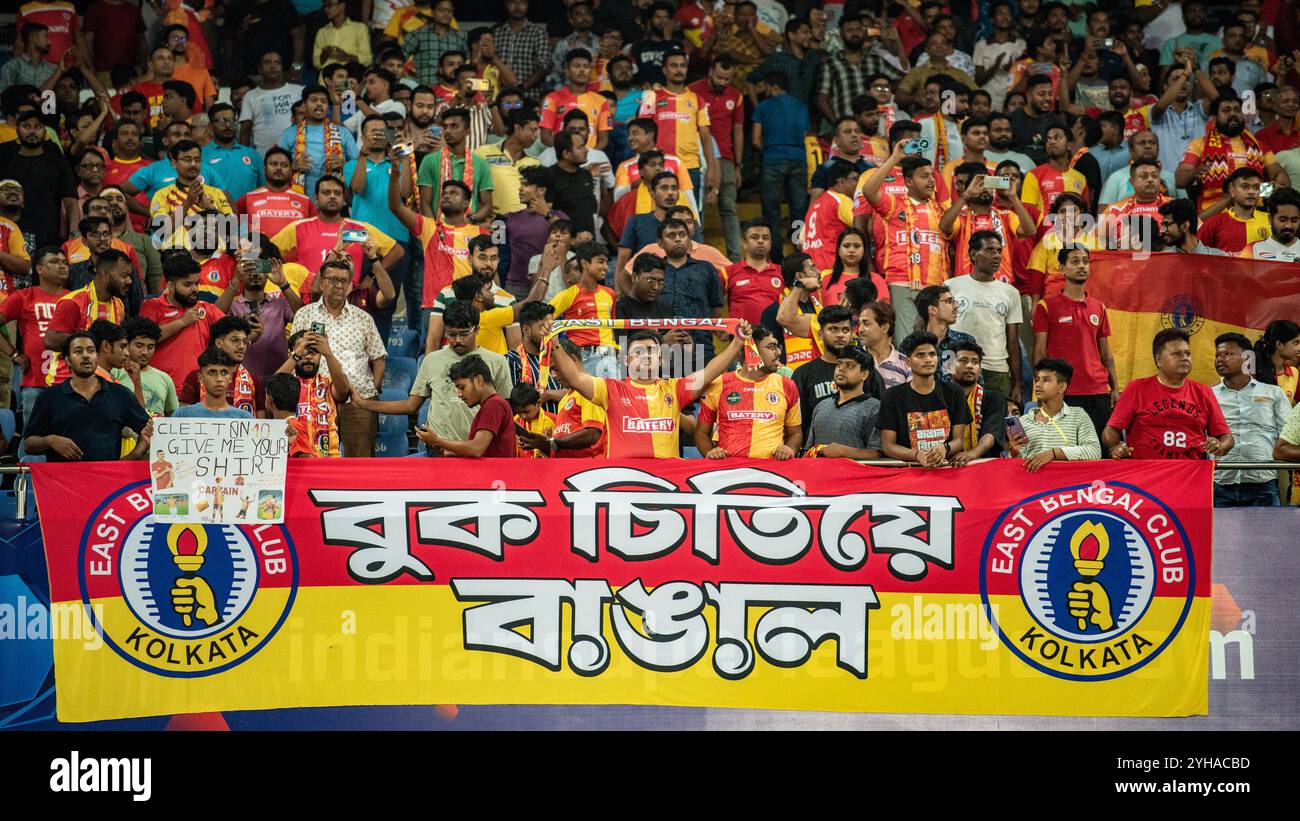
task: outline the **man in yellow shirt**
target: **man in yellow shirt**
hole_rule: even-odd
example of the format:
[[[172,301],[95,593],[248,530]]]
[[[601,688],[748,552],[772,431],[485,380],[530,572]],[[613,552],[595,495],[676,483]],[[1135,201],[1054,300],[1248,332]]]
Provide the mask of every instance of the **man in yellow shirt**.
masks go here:
[[[328,23],[317,32],[313,48],[313,64],[319,69],[331,63],[342,63],[357,62],[363,65],[370,65],[372,57],[368,28],[365,24],[347,19],[347,9],[345,0],[324,0],[323,13]]]
[[[202,163],[200,145],[187,139],[176,142],[169,150],[170,159],[177,172],[177,178],[175,182],[158,190],[151,199],[150,212],[154,236],[168,236],[167,247],[173,247],[178,244],[178,236],[183,240],[185,216],[202,211],[215,211],[229,216],[234,212],[224,191],[206,184],[200,174]]]

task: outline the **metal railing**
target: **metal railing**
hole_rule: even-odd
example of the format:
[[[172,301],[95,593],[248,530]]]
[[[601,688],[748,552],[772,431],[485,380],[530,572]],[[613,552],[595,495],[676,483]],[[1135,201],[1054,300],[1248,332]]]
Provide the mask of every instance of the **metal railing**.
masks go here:
[[[0,476],[14,475],[15,513],[17,519],[22,520],[27,517],[28,495],[30,487],[30,467],[25,465],[0,466]],[[1215,466],[1215,472],[1243,470],[1300,470],[1300,463],[1273,461],[1245,461],[1224,463]],[[919,468],[919,464],[886,459],[858,461],[866,466],[889,467]],[[976,462],[992,461],[992,459],[983,459]]]

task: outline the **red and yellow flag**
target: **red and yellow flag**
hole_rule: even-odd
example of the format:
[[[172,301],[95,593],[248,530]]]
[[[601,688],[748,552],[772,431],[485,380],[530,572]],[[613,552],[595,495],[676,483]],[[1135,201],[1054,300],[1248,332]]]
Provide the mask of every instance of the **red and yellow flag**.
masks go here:
[[[1239,332],[1256,341],[1270,321],[1300,316],[1300,264],[1195,254],[1157,253],[1143,260],[1121,250],[1094,252],[1087,290],[1106,304],[1112,335],[1109,339],[1120,384],[1156,373],[1150,340],[1163,328],[1181,328],[1191,334],[1194,379],[1211,385],[1219,380],[1214,371],[1214,339],[1222,333]]]

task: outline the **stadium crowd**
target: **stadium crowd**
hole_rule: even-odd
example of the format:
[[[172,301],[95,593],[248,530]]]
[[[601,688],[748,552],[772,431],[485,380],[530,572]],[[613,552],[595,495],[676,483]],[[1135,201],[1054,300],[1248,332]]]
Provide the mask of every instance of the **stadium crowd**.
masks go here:
[[[1215,339],[1216,386],[1194,381],[1188,332],[1170,327],[1151,339],[1156,375],[1118,384],[1106,306],[1087,291],[1095,251],[1224,255],[1300,263],[1300,7],[1280,0],[1137,0],[1112,4],[1019,1],[563,0],[533,14],[528,0],[504,0],[504,21],[468,27],[470,4],[326,0],[42,0],[19,9],[13,58],[0,68],[0,323],[0,405],[20,408],[23,456],[54,460],[147,458],[152,416],[288,418],[297,457],[406,455],[409,434],[427,456],[890,458],[934,468],[1007,455],[1034,472],[1052,460],[1117,459],[1300,460],[1300,324],[1280,318],[1256,340],[1231,332]],[[1290,476],[1247,470],[1215,474],[1217,505],[1275,505],[1290,496]],[[661,320],[734,319],[734,336],[692,326],[651,329],[598,323],[551,335],[555,320]]]

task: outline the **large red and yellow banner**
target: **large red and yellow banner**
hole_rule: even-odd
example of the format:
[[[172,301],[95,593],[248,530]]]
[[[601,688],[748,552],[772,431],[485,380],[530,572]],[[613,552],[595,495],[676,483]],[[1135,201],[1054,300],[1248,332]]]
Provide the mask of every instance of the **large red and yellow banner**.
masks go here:
[[[1206,714],[1211,574],[1211,463],[1053,463],[1034,475],[1012,460],[939,470],[873,468],[842,460],[638,460],[634,461],[379,459],[366,461],[300,460],[289,467],[284,525],[156,524],[144,463],[34,464],[33,469],[54,602],[81,612],[97,632],[55,639],[58,718],[72,722],[175,713],[346,705],[548,703],[673,705],[882,712],[1155,716]]]
[[[1270,321],[1300,317],[1300,264],[1198,254],[1158,253],[1142,259],[1121,251],[1094,251],[1087,293],[1102,300],[1107,308],[1111,332],[1110,343],[1121,387],[1132,379],[1156,373],[1151,349],[1152,339],[1162,328],[1180,328],[1190,333],[1193,357],[1192,379],[1211,385],[1219,381],[1214,369],[1214,339],[1222,333],[1239,332],[1256,341]]]

